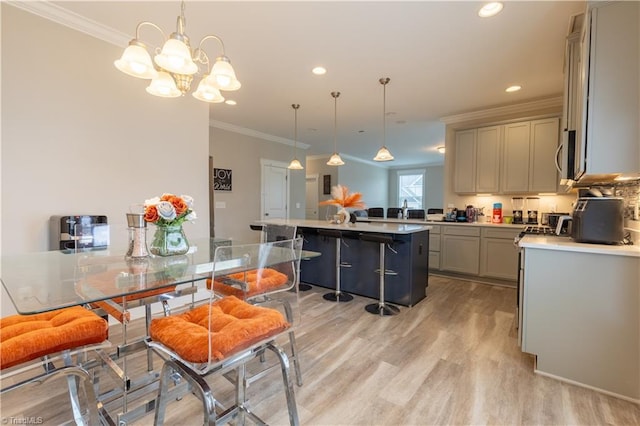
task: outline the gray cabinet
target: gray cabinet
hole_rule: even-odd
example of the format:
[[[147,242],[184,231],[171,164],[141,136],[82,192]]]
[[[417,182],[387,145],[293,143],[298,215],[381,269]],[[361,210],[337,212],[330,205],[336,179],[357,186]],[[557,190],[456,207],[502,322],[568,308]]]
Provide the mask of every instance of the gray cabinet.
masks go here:
[[[477,129],[470,129],[456,132],[454,155],[454,162],[455,166],[454,173],[454,191],[460,193],[472,193],[476,192],[475,186],[476,170],[476,141]]]
[[[578,135],[580,150],[578,169],[588,175],[623,173],[637,175],[640,171],[640,51],[640,1],[611,1],[590,3],[584,26],[582,71],[584,75],[582,93],[582,120]]]
[[[522,350],[537,356],[536,371],[547,374],[638,401],[640,397],[640,257],[545,249],[541,248],[524,248],[522,317]]]
[[[502,126],[491,126],[477,129],[476,142],[476,175],[475,184],[476,182],[475,192],[480,193],[497,193],[500,189],[500,165],[502,132]]]
[[[479,271],[480,231],[480,227],[452,226],[443,226],[441,253],[441,270],[467,274],[478,275]]]
[[[432,228],[429,232],[429,269],[436,270],[440,270],[441,234],[441,225],[432,225]]]
[[[556,154],[559,138],[559,118],[551,118],[510,124],[504,126],[504,144],[502,165],[503,169],[502,180],[502,193],[527,193],[556,192],[558,188],[558,172],[556,168]]]
[[[519,229],[498,229],[486,227],[482,229],[481,234],[480,261],[480,271],[479,275],[483,277],[490,277],[515,281],[517,279],[518,267],[518,250],[513,241],[520,231]]]

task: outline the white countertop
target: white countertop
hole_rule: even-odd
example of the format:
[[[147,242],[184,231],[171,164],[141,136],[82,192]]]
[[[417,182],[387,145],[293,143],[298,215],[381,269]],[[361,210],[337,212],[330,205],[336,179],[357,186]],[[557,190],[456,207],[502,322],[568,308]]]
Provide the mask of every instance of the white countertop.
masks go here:
[[[491,227],[511,229],[523,229],[527,224],[506,224],[504,223],[498,224],[487,222],[475,222],[471,223],[467,222],[432,221],[420,219],[407,219],[385,218],[379,218],[359,217],[357,222],[386,223],[418,224],[426,225],[424,224],[433,225],[472,226]]]
[[[519,241],[519,247],[553,250],[580,252],[588,253],[625,256],[640,257],[640,245],[612,245],[596,244],[580,243],[574,242],[570,237],[526,235]]]
[[[417,232],[426,231],[432,229],[425,221],[397,223],[371,222],[360,222],[353,224],[348,222],[344,224],[332,224],[327,221],[299,219],[272,219],[268,220],[256,221],[257,224],[264,223],[293,225],[294,226],[321,229],[332,229],[359,232],[370,232],[400,234],[409,234]]]

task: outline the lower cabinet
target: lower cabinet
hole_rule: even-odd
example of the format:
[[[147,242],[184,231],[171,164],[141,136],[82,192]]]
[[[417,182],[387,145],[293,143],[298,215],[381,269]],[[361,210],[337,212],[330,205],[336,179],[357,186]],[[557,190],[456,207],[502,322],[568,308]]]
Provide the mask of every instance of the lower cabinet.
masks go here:
[[[440,263],[441,243],[441,226],[437,225],[433,225],[431,230],[429,232],[429,269],[437,270],[441,269]]]
[[[441,269],[443,270],[466,274],[479,275],[480,227],[469,227],[459,225],[459,226],[443,226],[441,249]]]
[[[501,229],[483,228],[481,232],[480,261],[480,271],[479,275],[483,277],[490,277],[511,280],[516,280],[518,272],[518,248],[514,244],[514,240],[521,230],[517,229]]]

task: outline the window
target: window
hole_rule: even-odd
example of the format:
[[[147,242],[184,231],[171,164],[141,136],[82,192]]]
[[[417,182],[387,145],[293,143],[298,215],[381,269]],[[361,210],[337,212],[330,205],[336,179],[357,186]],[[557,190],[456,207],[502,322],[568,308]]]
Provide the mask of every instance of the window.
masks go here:
[[[402,207],[405,199],[409,209],[423,209],[424,193],[424,178],[425,174],[424,170],[405,170],[401,171],[398,171],[398,207]]]

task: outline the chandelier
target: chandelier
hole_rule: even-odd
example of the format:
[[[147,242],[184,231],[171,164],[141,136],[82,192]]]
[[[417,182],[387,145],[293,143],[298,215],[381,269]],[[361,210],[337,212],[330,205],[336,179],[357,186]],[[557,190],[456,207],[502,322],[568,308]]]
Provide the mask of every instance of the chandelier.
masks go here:
[[[241,86],[229,59],[225,54],[224,44],[221,38],[215,35],[206,35],[199,43],[198,47],[192,51],[188,37],[185,32],[186,21],[184,16],[185,4],[182,0],[180,15],[177,19],[177,30],[167,38],[162,29],[154,23],[147,21],[140,22],[136,28],[135,38],[131,40],[120,58],[113,63],[119,70],[131,76],[144,79],[152,79],[146,91],[152,95],[171,98],[181,96],[190,91],[194,75],[199,72],[198,63],[207,68],[193,95],[197,99],[211,103],[219,103],[225,101],[219,90],[229,91],[238,90]],[[145,44],[140,39],[140,31],[143,26],[150,26],[160,31],[165,42],[162,49],[156,48],[153,62]],[[209,68],[211,63],[209,57],[202,48],[203,43],[210,39],[217,40],[221,44],[222,54],[216,58],[211,71]]]
[[[372,160],[381,162],[394,160],[394,158],[386,146],[386,85],[390,82],[390,78],[380,78],[379,81],[383,86],[383,145],[378,151],[376,155]]]
[[[300,106],[299,104],[293,104],[291,105],[294,110],[294,154],[293,158],[288,167],[288,169],[297,170],[303,170],[304,168],[300,162],[297,158],[296,153],[297,155],[297,112]]]
[[[345,164],[341,158],[337,151],[337,99],[340,95],[340,92],[331,92],[331,95],[334,99],[334,151],[329,160],[326,164],[332,166],[340,166]]]

